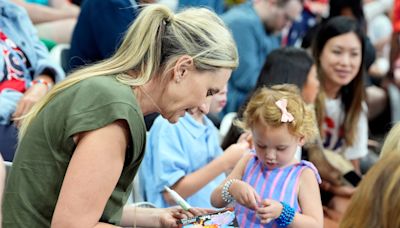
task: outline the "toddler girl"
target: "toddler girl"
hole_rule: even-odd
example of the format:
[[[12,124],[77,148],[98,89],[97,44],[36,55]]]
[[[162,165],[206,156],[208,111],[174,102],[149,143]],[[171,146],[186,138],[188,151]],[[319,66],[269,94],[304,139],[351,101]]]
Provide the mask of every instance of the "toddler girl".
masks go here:
[[[255,153],[250,153],[242,157],[225,181],[214,190],[211,197],[212,204],[216,207],[223,207],[236,200],[235,211],[240,227],[274,227],[278,226],[283,227],[290,225],[294,227],[323,227],[323,214],[318,184],[320,178],[314,165],[306,161],[299,161],[295,159],[295,154],[307,140],[312,140],[318,133],[313,111],[309,110],[299,94],[297,87],[288,84],[259,89],[247,105],[242,122],[236,123],[241,127],[250,129],[255,147]]]

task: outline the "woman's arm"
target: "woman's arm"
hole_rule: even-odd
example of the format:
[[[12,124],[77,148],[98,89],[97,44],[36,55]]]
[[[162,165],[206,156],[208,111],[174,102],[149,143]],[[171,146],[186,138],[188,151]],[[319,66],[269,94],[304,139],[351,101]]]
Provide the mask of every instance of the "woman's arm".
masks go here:
[[[65,175],[53,216],[51,227],[57,228],[92,227],[115,227],[109,224],[100,223],[99,220],[105,208],[105,206],[115,187],[120,177],[124,163],[126,147],[128,146],[130,136],[127,124],[124,120],[118,120],[102,128],[95,130],[78,134],[74,138],[77,145],[69,164]]]
[[[299,199],[299,203],[303,213],[296,213],[293,221],[291,225],[297,227],[305,227],[309,228],[314,227],[323,227],[323,212],[318,183],[315,176],[314,172],[310,169],[305,169],[302,173],[300,177],[299,196],[298,194]]]
[[[141,227],[164,227],[162,228],[171,227],[179,227],[177,222],[181,219],[191,217],[208,213],[215,212],[214,210],[210,211],[210,210],[196,208],[192,208],[188,211],[184,211],[184,210],[178,207],[160,208],[144,208],[136,207],[133,205],[126,205],[123,210],[123,213],[121,221],[121,226],[126,227],[138,226]]]
[[[156,227],[171,228],[178,227],[178,222],[180,219],[189,218],[196,216],[203,215],[209,213],[215,213],[214,209],[191,208],[187,211],[186,211],[179,207],[159,208],[140,208],[133,205],[126,205],[123,210],[121,222],[121,226],[126,227],[133,227],[137,226],[144,227]]]
[[[161,227],[160,221],[160,217],[166,212],[164,209],[158,208],[144,208],[136,207],[132,205],[128,205],[124,207],[124,208],[121,221],[121,226],[126,227],[131,227],[135,225],[135,224],[142,227]],[[172,216],[171,219],[171,226],[174,222],[174,220]],[[176,226],[176,221],[175,224]]]
[[[77,18],[79,14],[80,10],[80,8],[79,7],[69,3],[67,4],[62,5],[64,6],[58,8],[54,8],[33,3],[28,3],[23,0],[10,0],[14,3],[26,9],[32,22],[35,24],[39,24],[45,22],[53,21],[71,18]]]

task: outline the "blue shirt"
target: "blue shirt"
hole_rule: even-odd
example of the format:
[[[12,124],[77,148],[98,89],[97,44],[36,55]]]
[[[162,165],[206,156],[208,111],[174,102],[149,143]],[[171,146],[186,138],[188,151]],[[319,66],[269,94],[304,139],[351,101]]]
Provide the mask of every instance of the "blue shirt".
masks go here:
[[[140,169],[140,183],[143,184],[145,199],[159,207],[170,207],[161,195],[164,190],[164,185],[171,186],[183,177],[196,171],[203,167],[222,154],[222,150],[219,144],[217,130],[210,120],[204,115],[204,124],[198,123],[191,115],[187,114],[175,124],[171,124],[160,116],[155,121],[150,131],[146,148],[145,156]],[[186,199],[191,206],[208,208],[212,207],[210,199],[212,191],[226,178],[225,174],[221,174],[194,194]]]
[[[215,13],[220,14],[224,12],[224,1],[220,0],[179,0],[178,7],[179,9],[189,7],[205,7],[210,9],[214,11]]]
[[[38,4],[48,6],[49,4],[48,0],[25,0],[26,2]]]
[[[137,3],[133,0],[85,0],[81,7],[81,11],[73,33],[69,55],[69,60],[67,66],[68,71],[83,65],[88,64],[105,59],[111,56],[119,46],[124,35],[129,26],[135,19],[137,15]]]
[[[30,65],[25,68],[23,77],[25,78],[26,87],[29,87],[31,81],[45,72],[49,75],[53,77],[54,81],[57,82],[63,79],[65,75],[60,66],[50,60],[47,48],[42,44],[37,35],[37,33],[25,10],[7,0],[0,0],[0,27],[7,36],[10,39],[19,47],[24,54]],[[10,123],[10,116],[15,110],[16,105],[23,94],[13,90],[12,93],[0,93],[0,104],[8,104],[6,105],[1,105],[0,112],[1,119],[0,124],[6,125]],[[0,72],[4,72],[6,66],[3,54],[0,54]],[[2,81],[6,75],[0,74],[0,81]]]
[[[244,103],[249,93],[255,86],[260,72],[268,54],[273,50],[280,46],[278,37],[276,36],[270,35],[265,31],[263,23],[255,11],[251,2],[249,3],[245,3],[235,7],[225,13],[221,16],[225,23],[231,30],[238,49],[239,57],[239,67],[233,72],[228,84],[228,95],[227,104],[221,114],[225,114],[229,112],[237,112],[239,107]]]

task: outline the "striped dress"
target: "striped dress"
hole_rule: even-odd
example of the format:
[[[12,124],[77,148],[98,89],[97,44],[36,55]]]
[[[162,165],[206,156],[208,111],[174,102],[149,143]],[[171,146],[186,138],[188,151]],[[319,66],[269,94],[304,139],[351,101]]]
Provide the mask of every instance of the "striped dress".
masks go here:
[[[317,170],[313,164],[304,160],[299,163],[286,167],[269,170],[263,166],[261,161],[254,154],[247,164],[242,180],[254,187],[262,199],[270,198],[278,201],[282,201],[288,204],[298,212],[302,212],[298,201],[298,191],[297,191],[301,174],[304,169],[311,168],[314,172],[319,183],[321,182],[321,180]],[[272,221],[268,224],[262,225],[256,215],[255,211],[247,208],[239,204],[235,204],[235,211],[238,223],[240,227],[252,228],[253,227],[278,227],[275,221]]]

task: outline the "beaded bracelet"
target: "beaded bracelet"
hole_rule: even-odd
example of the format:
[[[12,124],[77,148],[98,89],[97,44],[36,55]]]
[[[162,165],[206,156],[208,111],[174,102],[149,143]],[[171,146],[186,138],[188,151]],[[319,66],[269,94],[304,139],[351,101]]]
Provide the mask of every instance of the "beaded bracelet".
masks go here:
[[[283,202],[281,202],[283,209],[279,217],[275,220],[277,223],[279,227],[286,227],[291,224],[294,218],[295,214],[295,210],[287,204]]]
[[[237,179],[231,179],[227,181],[226,180],[225,184],[224,184],[222,189],[221,194],[223,201],[224,201],[229,204],[230,203],[234,200],[234,197],[229,193],[229,189],[231,185],[234,181],[237,181]]]
[[[30,84],[30,86],[37,84],[41,84],[46,85],[48,91],[49,90],[52,88],[53,84],[53,83],[45,81],[46,80],[40,79],[37,79],[33,80]]]

